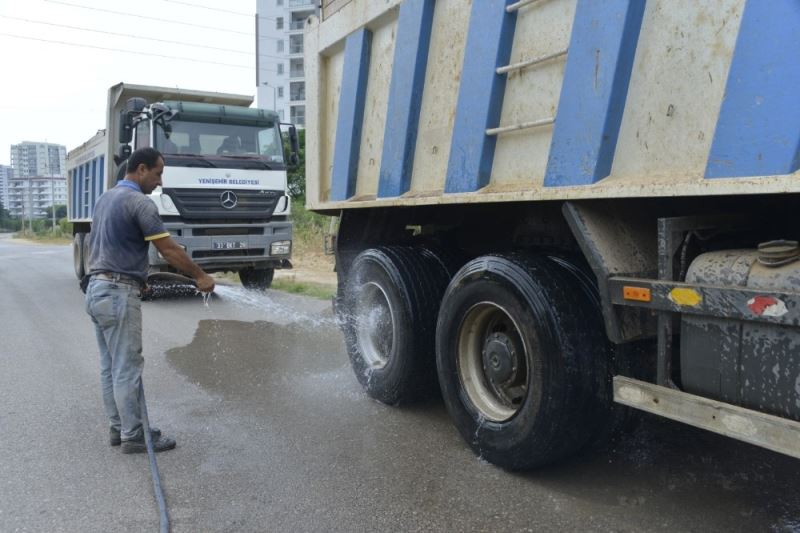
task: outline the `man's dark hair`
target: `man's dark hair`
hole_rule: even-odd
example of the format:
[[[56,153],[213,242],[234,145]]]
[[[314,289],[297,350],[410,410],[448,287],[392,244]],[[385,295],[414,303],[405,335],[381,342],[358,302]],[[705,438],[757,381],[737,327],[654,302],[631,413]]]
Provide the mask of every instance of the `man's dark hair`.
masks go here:
[[[156,149],[150,147],[146,147],[135,150],[127,160],[127,167],[126,169],[129,174],[134,173],[140,164],[144,164],[146,168],[150,169],[156,166],[159,158],[163,158],[162,154]]]

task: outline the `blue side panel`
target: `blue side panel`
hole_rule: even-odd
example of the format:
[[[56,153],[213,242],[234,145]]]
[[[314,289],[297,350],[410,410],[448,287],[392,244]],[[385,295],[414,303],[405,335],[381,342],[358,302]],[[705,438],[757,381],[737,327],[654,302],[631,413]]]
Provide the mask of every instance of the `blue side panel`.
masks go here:
[[[79,218],[80,214],[78,210],[78,204],[77,200],[78,196],[77,184],[78,180],[77,175],[77,169],[72,169],[74,170],[69,171],[69,177],[71,184],[71,188],[72,194],[71,201],[72,203],[70,211],[72,218]]]
[[[706,170],[706,178],[716,178],[791,174],[800,168],[800,100],[797,95],[800,84],[800,4],[795,0],[748,0],[744,10],[739,33]]]
[[[348,36],[346,41],[342,82],[334,151],[334,157],[331,182],[331,200],[344,200],[352,196],[355,191],[367,85],[372,32],[362,29]]]
[[[104,156],[99,156],[98,170],[97,187],[94,201],[92,204],[92,214],[97,201],[102,194],[105,181],[104,170],[105,172],[105,160]]]
[[[84,218],[85,216],[83,206],[83,173],[84,169],[83,165],[79,165],[76,169],[77,173],[77,184],[76,188],[77,192],[77,214],[78,218]]]
[[[496,68],[509,64],[516,21],[516,11],[507,14],[505,7],[516,0],[473,0],[467,37],[445,186],[445,193],[472,192],[488,184],[490,178],[496,144],[496,136],[486,136],[485,129],[497,127],[499,123],[506,84],[506,75],[496,75]]]
[[[410,187],[420,110],[427,64],[435,0],[406,0],[400,8],[389,97],[379,180],[378,197],[398,196],[408,191]]]
[[[573,26],[547,168],[544,181],[545,186],[568,186],[592,184],[606,177],[610,173],[622,118],[637,44],[645,7],[645,0],[578,0]]]
[[[82,193],[81,199],[83,211],[83,215],[86,219],[89,217],[88,186],[90,183],[90,165],[88,162],[83,165]]]
[[[90,193],[89,198],[89,216],[92,218],[97,198],[97,186],[98,164],[98,160],[96,157],[92,162],[92,176]]]

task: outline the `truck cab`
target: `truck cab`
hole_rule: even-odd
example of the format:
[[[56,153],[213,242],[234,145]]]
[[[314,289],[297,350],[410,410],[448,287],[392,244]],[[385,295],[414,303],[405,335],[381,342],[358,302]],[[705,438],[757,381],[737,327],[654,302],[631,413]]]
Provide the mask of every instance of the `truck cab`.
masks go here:
[[[162,185],[150,195],[173,239],[207,272],[238,272],[244,286],[257,289],[269,288],[276,269],[291,268],[292,226],[290,219],[291,202],[287,192],[287,168],[297,157],[297,135],[293,124],[284,124],[290,147],[288,161],[284,154],[283,134],[278,116],[272,111],[247,107],[252,101],[250,97],[119,84],[110,89],[107,129],[68,155],[71,193],[71,218],[75,226],[76,275],[86,272],[86,242],[94,205],[100,194],[124,178],[126,161],[132,150],[151,146],[162,153],[165,164]],[[173,271],[171,267],[152,245],[149,256],[151,274]],[[89,186],[87,177],[98,182]]]
[[[271,111],[194,102],[167,101],[143,109],[145,119],[134,126],[133,149],[151,145],[163,154],[165,162],[163,185],[151,194],[168,231],[196,262],[208,271],[237,271],[246,287],[268,288],[276,268],[288,268],[291,246],[290,199],[286,193],[287,181],[280,124],[277,115]],[[153,271],[167,271],[171,268],[154,248],[150,248],[150,264]]]

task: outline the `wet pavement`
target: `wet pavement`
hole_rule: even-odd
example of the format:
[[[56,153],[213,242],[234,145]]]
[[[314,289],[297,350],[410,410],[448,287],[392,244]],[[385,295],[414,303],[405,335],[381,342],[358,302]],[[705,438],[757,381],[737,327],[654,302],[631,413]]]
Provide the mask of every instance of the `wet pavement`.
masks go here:
[[[151,420],[178,440],[178,449],[157,456],[175,531],[489,531],[800,531],[800,461],[668,421],[646,416],[637,430],[608,449],[589,452],[566,463],[525,474],[507,473],[474,456],[461,440],[439,400],[398,410],[367,399],[352,374],[328,302],[269,291],[260,295],[226,284],[205,307],[200,298],[165,299],[143,303],[145,338],[145,383]],[[107,445],[98,382],[94,338],[72,270],[69,247],[21,245],[0,237],[0,278],[4,285],[0,311],[0,531],[156,531],[159,523],[145,456],[125,456]]]

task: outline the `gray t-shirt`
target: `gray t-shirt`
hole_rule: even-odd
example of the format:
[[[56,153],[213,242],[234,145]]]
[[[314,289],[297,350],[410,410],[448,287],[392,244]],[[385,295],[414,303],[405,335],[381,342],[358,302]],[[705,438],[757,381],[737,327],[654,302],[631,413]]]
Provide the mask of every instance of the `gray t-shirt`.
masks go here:
[[[148,250],[150,241],[169,236],[161,220],[156,206],[151,199],[143,194],[137,184],[125,179],[99,197],[94,212],[90,236],[89,273],[110,272],[124,274],[145,281],[148,273]]]

